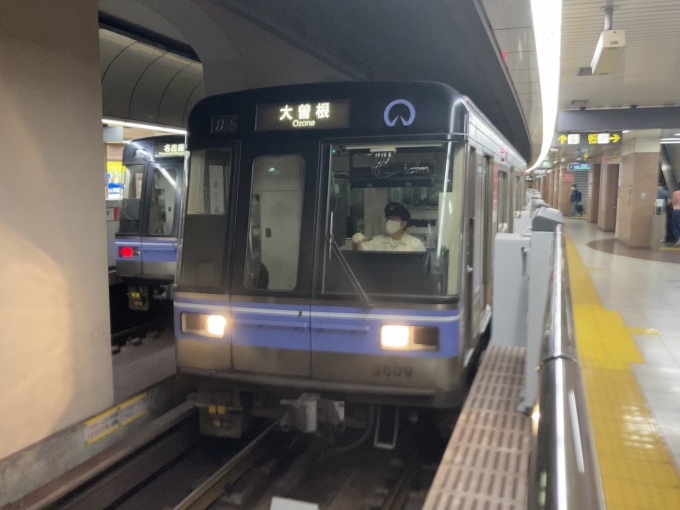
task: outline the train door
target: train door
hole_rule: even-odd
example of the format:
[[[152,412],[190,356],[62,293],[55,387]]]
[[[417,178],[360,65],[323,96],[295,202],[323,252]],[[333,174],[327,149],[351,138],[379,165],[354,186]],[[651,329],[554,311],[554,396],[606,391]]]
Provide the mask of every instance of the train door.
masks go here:
[[[468,340],[474,339],[480,326],[480,316],[485,306],[484,275],[486,234],[490,217],[486,206],[488,202],[488,165],[484,157],[471,147],[469,155],[468,181],[467,185],[468,195],[473,200],[468,200],[466,208],[466,259],[465,272],[466,280],[465,284],[466,294],[466,328]]]
[[[116,248],[116,268],[119,275],[125,277],[138,277],[142,272],[142,267],[140,251],[144,200],[143,190],[144,186],[145,164],[127,164],[125,168],[125,178],[120,212],[119,229],[115,236]]]
[[[505,233],[510,231],[510,203],[511,195],[509,191],[509,181],[508,172],[504,170],[499,170],[498,175],[498,227],[497,231],[501,233]]]
[[[494,163],[494,157],[488,155],[483,157],[481,183],[483,199],[482,206],[483,229],[481,233],[483,240],[481,248],[481,265],[480,269],[483,285],[482,300],[480,301],[479,320],[478,327],[480,334],[484,329],[490,316],[487,306],[491,304],[493,295],[492,282],[493,247],[494,239],[499,227],[498,173]]]
[[[162,280],[172,281],[175,275],[176,265],[177,237],[182,186],[183,160],[172,162],[148,162],[145,179],[145,201],[143,231],[141,242],[142,272],[146,277],[156,277]]]
[[[278,152],[273,144],[259,146],[254,144],[242,152],[238,205],[235,230],[234,255],[231,283],[232,350],[233,368],[239,371],[288,376],[307,377],[311,376],[311,355],[310,318],[313,253],[314,212],[318,156],[318,144],[288,143]]]

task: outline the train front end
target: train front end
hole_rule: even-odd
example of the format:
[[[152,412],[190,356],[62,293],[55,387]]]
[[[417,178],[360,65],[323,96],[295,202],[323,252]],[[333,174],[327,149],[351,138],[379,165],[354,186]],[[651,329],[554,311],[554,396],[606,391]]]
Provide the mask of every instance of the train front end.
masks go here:
[[[115,236],[117,273],[128,285],[128,300],[129,308],[142,311],[149,309],[151,299],[170,299],[177,266],[177,242],[183,179],[185,147],[185,137],[180,135],[165,135],[131,140],[124,146],[123,159],[125,177],[123,198],[121,202],[119,228]]]
[[[239,436],[252,413],[280,416],[302,429],[314,429],[309,420],[341,421],[352,405],[449,409],[461,404],[466,370],[479,339],[466,334],[467,310],[460,298],[466,280],[463,212],[466,153],[466,108],[454,90],[440,84],[348,83],[284,87],[217,96],[201,101],[190,115],[188,180],[175,305],[178,373],[196,387],[204,434]]]

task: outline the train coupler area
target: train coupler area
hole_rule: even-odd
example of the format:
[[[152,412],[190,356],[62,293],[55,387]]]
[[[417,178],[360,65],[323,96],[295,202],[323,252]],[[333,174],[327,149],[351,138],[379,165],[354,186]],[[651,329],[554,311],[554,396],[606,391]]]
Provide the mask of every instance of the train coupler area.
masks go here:
[[[345,414],[345,403],[341,401],[334,401],[326,399],[322,399],[319,394],[311,393],[304,393],[296,399],[285,399],[280,402],[282,406],[285,406],[286,410],[281,420],[281,428],[285,430],[291,430],[295,429],[305,433],[313,433],[317,431],[319,423],[323,423],[328,426],[333,430],[338,430],[344,428]]]
[[[142,311],[149,311],[149,289],[147,285],[128,285],[128,306],[131,310]]]
[[[199,421],[201,434],[206,436],[232,438],[240,438],[249,428],[251,421],[250,405],[247,405],[246,399],[241,392],[234,391],[214,394],[200,393],[191,395],[189,398],[199,410]]]

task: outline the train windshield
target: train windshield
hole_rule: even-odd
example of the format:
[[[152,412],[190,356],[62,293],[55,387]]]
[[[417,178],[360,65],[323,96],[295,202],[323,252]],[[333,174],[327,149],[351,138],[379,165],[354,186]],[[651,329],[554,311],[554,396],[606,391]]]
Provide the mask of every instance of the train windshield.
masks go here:
[[[143,192],[144,170],[144,164],[126,165],[125,170],[124,192],[121,207],[121,215],[119,225],[119,233],[124,234],[140,234],[140,228],[141,206]]]
[[[463,175],[463,144],[442,143],[336,146],[331,147],[328,204],[324,242],[324,268],[322,288],[323,294],[376,298],[410,297],[422,299],[452,296],[459,293],[459,273]]]
[[[181,177],[182,162],[174,163],[159,163],[153,166],[153,183],[152,194],[150,198],[149,215],[147,230],[147,234],[165,236],[170,235],[173,231],[175,220],[175,208],[177,199],[178,185],[178,177]]]

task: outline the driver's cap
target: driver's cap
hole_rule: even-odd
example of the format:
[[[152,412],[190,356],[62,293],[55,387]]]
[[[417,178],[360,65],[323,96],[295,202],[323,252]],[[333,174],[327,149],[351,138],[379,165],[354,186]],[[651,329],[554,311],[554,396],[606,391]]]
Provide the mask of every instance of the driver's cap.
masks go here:
[[[394,216],[394,217],[398,217],[403,221],[409,221],[410,217],[410,214],[406,207],[400,203],[396,202],[390,202],[386,204],[384,211],[386,218]]]

